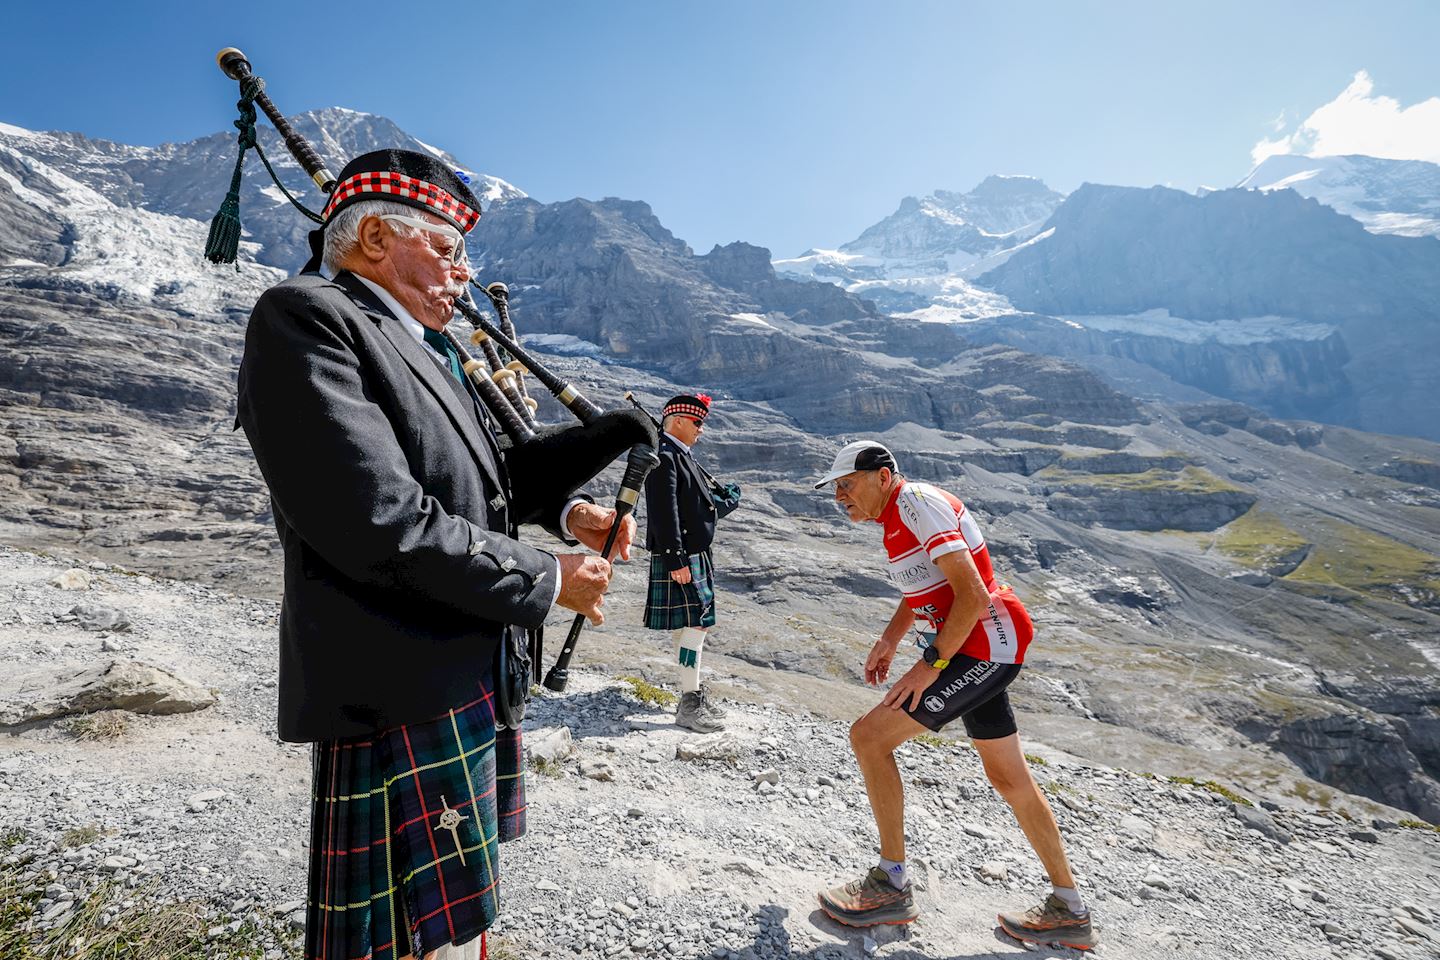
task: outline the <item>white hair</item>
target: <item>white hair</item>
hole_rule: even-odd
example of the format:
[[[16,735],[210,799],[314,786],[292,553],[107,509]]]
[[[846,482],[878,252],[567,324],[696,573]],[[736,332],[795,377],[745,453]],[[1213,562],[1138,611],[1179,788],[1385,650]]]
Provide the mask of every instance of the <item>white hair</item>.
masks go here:
[[[412,217],[417,217],[421,211],[413,206],[392,201],[375,199],[359,201],[346,207],[328,221],[325,227],[322,260],[325,269],[332,274],[338,271],[340,262],[357,246],[360,222],[366,217],[390,214]],[[391,227],[403,236],[409,237],[418,234],[419,230],[407,224],[387,221]]]

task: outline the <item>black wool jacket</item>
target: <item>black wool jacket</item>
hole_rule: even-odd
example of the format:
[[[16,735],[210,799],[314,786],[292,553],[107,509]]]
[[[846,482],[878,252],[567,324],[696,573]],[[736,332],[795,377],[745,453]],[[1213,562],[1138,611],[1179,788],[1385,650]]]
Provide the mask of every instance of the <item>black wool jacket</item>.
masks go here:
[[[334,281],[310,273],[287,280],[264,293],[251,314],[238,381],[238,415],[269,489],[284,560],[284,594],[280,618],[279,735],[294,742],[341,738],[427,719],[475,699],[481,682],[491,687],[494,653],[506,623],[531,628],[541,625],[558,590],[553,555],[514,540],[518,522],[541,522],[556,534],[562,503],[526,503],[524,490],[510,492],[503,457],[470,388],[453,380],[362,281],[343,271]]]
[[[690,454],[684,450],[668,435],[662,434],[658,455],[660,463],[647,477],[645,486],[647,523],[646,549],[666,559],[670,571],[686,566],[688,556],[698,554],[708,549],[713,542],[717,513],[709,488]]]

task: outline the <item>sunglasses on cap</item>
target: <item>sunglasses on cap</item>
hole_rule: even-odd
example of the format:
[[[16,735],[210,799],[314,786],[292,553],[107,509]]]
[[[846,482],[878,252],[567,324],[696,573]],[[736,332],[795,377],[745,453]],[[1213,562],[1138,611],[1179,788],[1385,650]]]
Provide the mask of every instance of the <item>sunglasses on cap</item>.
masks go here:
[[[437,224],[417,218],[396,214],[382,214],[377,217],[383,221],[394,221],[403,223],[414,228],[441,235],[451,239],[453,244],[448,254],[451,264],[458,265],[467,262],[466,250],[463,237],[456,228],[447,224]]]

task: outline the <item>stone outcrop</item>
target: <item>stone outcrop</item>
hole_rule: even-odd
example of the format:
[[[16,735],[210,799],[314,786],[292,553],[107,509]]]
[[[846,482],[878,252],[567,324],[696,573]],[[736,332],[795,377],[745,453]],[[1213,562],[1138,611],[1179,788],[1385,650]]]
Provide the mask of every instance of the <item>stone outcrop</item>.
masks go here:
[[[104,710],[122,710],[139,714],[166,715],[203,710],[217,701],[213,693],[162,669],[143,663],[117,660],[100,667],[62,669],[8,676],[0,680],[0,728]]]

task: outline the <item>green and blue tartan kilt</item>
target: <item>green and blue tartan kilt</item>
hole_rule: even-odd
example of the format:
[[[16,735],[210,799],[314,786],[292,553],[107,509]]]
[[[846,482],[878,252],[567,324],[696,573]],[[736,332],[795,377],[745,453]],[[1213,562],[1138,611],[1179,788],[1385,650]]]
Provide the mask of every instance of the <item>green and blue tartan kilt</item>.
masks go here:
[[[497,917],[500,874],[498,843],[521,837],[527,824],[520,731],[496,729],[492,694],[482,683],[480,697],[435,719],[388,729],[368,737],[316,743],[314,750],[314,779],[305,959],[316,960],[392,960],[410,953],[421,956],[442,946],[481,938]],[[442,824],[447,808],[460,818],[453,833]]]
[[[716,624],[714,579],[710,550],[687,557],[692,579],[690,584],[678,584],[671,579],[667,561],[659,554],[651,554],[649,587],[644,613],[644,625],[650,629],[671,630],[687,627],[712,627]]]

